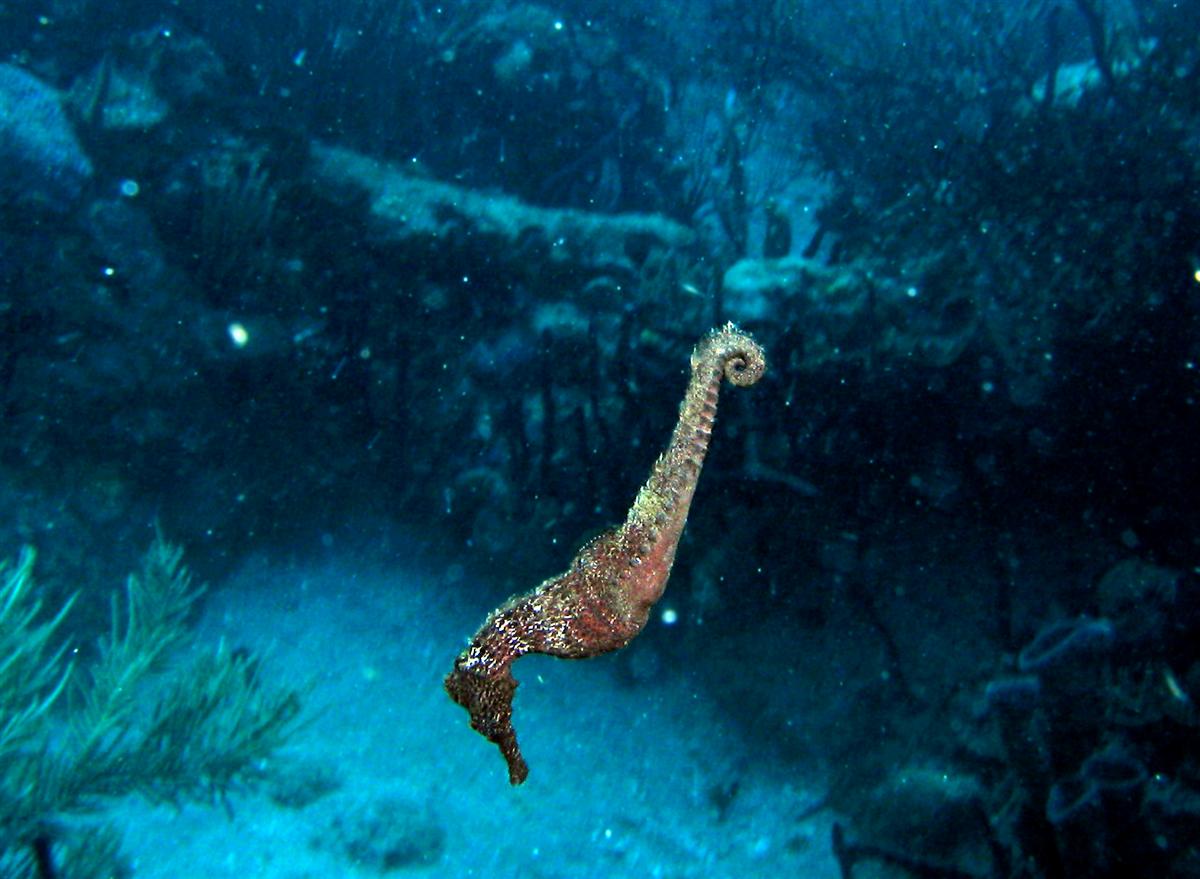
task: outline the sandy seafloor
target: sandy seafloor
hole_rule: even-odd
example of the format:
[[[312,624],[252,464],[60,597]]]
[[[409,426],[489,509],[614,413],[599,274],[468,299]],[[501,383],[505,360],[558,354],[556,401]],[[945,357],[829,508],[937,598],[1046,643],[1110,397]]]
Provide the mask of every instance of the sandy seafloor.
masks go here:
[[[308,681],[310,721],[279,760],[319,768],[339,781],[338,789],[302,808],[280,806],[263,792],[234,794],[229,809],[192,804],[178,810],[133,799],[114,810],[137,878],[211,879],[403,876],[574,879],[578,877],[837,877],[829,849],[831,814],[811,808],[823,795],[819,787],[756,750],[689,680],[686,670],[662,669],[648,684],[621,685],[608,657],[576,663],[527,656],[514,667],[519,682],[514,721],[532,774],[522,788],[510,788],[499,750],[469,729],[466,714],[445,695],[441,682],[455,655],[489,610],[453,585],[454,571],[406,569],[402,552],[385,561],[334,548],[321,560],[304,563],[251,559],[226,582],[211,584],[197,634],[200,644],[219,639],[266,654],[269,673],[287,681]],[[367,801],[393,800],[445,831],[438,860],[382,872],[346,850],[339,831]],[[719,815],[710,791],[737,778],[739,792],[724,816]]]

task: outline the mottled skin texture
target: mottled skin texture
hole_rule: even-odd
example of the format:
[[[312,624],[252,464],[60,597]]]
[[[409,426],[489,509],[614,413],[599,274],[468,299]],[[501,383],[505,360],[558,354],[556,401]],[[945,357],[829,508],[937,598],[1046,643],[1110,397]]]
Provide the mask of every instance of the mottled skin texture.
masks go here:
[[[621,649],[644,628],[652,607],[664,592],[711,436],[722,377],[739,387],[754,385],[766,369],[762,347],[730,324],[703,337],[691,356],[691,377],[668,449],[661,455],[623,523],[592,540],[581,549],[566,572],[545,581],[531,592],[514,597],[491,614],[456,662],[444,685],[452,698],[470,712],[471,726],[499,747],[508,765],[510,783],[521,784],[529,774],[511,722],[512,700],[517,684],[510,665],[521,656],[533,652],[577,660]]]

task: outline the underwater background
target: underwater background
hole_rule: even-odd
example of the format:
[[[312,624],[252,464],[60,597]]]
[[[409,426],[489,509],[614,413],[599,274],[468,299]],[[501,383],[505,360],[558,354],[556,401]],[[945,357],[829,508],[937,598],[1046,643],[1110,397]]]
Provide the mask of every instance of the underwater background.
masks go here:
[[[624,0],[620,3],[396,0],[0,0],[0,557],[0,877],[773,877],[1200,877],[1200,3],[1189,0]],[[631,645],[587,662],[523,658],[513,712],[530,775],[519,788],[442,683],[490,610],[568,568],[576,551],[625,516],[676,426],[694,345],[730,321],[766,350],[766,374],[753,388],[726,387],[668,587]]]

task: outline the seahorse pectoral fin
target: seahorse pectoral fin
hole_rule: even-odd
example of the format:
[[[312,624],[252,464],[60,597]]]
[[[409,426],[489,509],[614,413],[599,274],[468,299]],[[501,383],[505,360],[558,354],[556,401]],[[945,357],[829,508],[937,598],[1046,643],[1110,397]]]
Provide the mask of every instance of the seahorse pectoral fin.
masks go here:
[[[622,526],[599,535],[582,547],[568,571],[522,596],[514,598],[489,617],[444,682],[450,696],[469,711],[472,727],[498,746],[507,762],[511,784],[521,784],[529,774],[512,725],[512,703],[517,684],[511,673],[511,663],[526,653],[542,653],[565,658],[585,658],[620,649],[639,633],[665,588],[711,436],[722,377],[740,387],[754,384],[765,371],[765,355],[759,345],[731,324],[705,335],[692,354],[690,380],[669,446],[654,466]]]

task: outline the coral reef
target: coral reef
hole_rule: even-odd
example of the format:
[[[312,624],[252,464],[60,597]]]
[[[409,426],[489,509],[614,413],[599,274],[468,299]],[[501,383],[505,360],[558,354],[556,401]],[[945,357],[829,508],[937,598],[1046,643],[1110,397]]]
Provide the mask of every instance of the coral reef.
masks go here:
[[[367,198],[373,240],[415,253],[469,247],[509,255],[507,269],[531,273],[559,272],[576,279],[608,273],[631,278],[652,249],[669,250],[687,247],[693,239],[691,230],[664,217],[648,214],[609,214],[585,210],[538,207],[509,196],[483,192],[406,173],[404,169],[339,147],[313,146],[311,168],[314,176],[336,199]]]
[[[36,204],[52,212],[65,212],[76,202],[93,174],[92,162],[84,152],[67,118],[56,90],[27,71],[11,64],[0,64],[0,204]]]
[[[668,600],[677,625],[650,630],[652,651],[616,671],[645,687],[661,669],[686,667],[774,773],[817,767],[845,824],[840,847],[849,872],[969,869],[961,854],[927,841],[881,813],[887,792],[936,766],[956,784],[921,774],[916,800],[979,809],[995,872],[1045,879],[1137,862],[1144,872],[1196,876],[1200,778],[1194,746],[1200,688],[1197,592],[1200,273],[1200,5],[1166,0],[991,3],[698,0],[687,16],[670,0],[607,4],[466,0],[451,4],[341,0],[52,0],[0,4],[0,479],[5,552],[37,544],[45,608],[71,607],[67,624],[34,615],[12,661],[25,668],[0,732],[65,724],[53,658],[67,626],[106,629],[108,583],[135,562],[139,524],[157,517],[188,542],[210,580],[249,550],[337,545],[366,522],[401,519],[468,602],[485,603],[559,561],[559,536],[623,517],[639,476],[626,465],[671,429],[677,374],[700,329],[735,320],[772,352],[772,387],[727,407],[706,476],[723,500],[693,509]],[[84,843],[73,827],[51,847],[63,870]],[[301,780],[281,798],[299,804],[324,789]],[[86,681],[85,655],[62,692]]]

